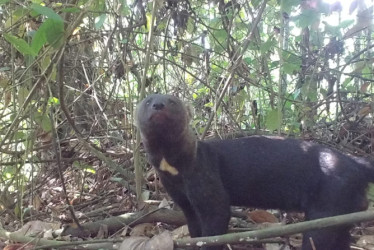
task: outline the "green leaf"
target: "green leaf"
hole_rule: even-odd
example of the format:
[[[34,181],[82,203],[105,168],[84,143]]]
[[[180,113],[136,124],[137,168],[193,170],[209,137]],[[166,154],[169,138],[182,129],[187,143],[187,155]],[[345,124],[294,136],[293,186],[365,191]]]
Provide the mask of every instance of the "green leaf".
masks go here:
[[[30,8],[39,14],[43,15],[47,17],[58,21],[63,22],[63,19],[50,8],[42,6],[38,4],[33,3]]]
[[[307,27],[317,21],[320,15],[315,11],[310,9],[303,11],[300,15],[296,17],[297,22],[298,20],[298,25],[300,28],[304,28]]]
[[[89,165],[83,162],[78,161],[74,161],[73,164],[74,167],[78,169],[82,170],[89,173],[95,174],[96,172],[96,170],[91,166],[93,165]]]
[[[92,174],[96,174],[96,170],[92,167],[87,166],[84,170],[86,170],[84,171]]]
[[[210,42],[211,41],[213,41],[213,48],[215,52],[219,53],[223,52],[225,47],[226,47],[227,42],[227,38],[228,36],[226,31],[222,29],[218,29],[220,30],[215,30],[212,35],[209,35]]]
[[[98,30],[102,27],[105,21],[107,16],[106,14],[103,14],[99,16],[100,17],[95,18],[95,28]]]
[[[285,62],[283,65],[283,72],[287,74],[292,75],[295,73],[297,73],[300,69],[300,65],[298,64],[289,63]]]
[[[93,7],[89,10],[91,10],[97,13],[104,12],[106,11],[106,6],[105,2],[107,1],[103,0],[95,0],[91,6]],[[95,15],[98,16],[98,15],[99,14]]]
[[[253,6],[253,7],[257,9],[258,6],[259,8],[259,4],[262,2],[259,0],[252,0],[251,2]]]
[[[367,65],[363,68],[362,73],[362,75],[365,77],[370,77],[370,76],[372,73],[372,71],[370,67],[366,64]]]
[[[320,89],[319,90],[320,94],[324,97],[328,96],[327,95],[327,90],[322,88]]]
[[[204,107],[211,107],[211,108],[215,105],[211,102],[209,102],[205,104],[204,103]]]
[[[301,58],[298,56],[291,53],[289,53],[285,51],[283,51],[283,60],[284,58],[283,71],[287,74],[293,74],[299,71],[301,67]]]
[[[354,20],[352,19],[348,19],[350,20],[345,20],[341,22],[338,26],[340,28],[344,29],[348,27],[354,23]]]
[[[0,5],[8,3],[10,0],[0,0]]]
[[[25,133],[18,131],[14,134],[13,138],[16,140],[26,139],[27,137]]]
[[[293,7],[297,5],[299,5],[300,1],[301,0],[283,0],[281,1],[281,5],[282,11],[283,11],[289,14],[290,14],[292,10],[292,6]]]
[[[187,27],[187,31],[189,34],[193,34],[193,33],[195,29],[195,23],[192,18],[188,18]]]
[[[286,52],[288,51],[283,51],[283,58],[285,62],[301,65],[301,57],[292,53]]]
[[[278,60],[274,61],[271,61],[270,66],[271,70],[272,69],[279,67],[280,61]]]
[[[316,101],[318,100],[317,87],[316,82],[312,81],[307,81],[309,82],[304,83],[301,89],[301,93],[302,95],[307,97],[310,101]]]
[[[19,105],[22,106],[25,100],[29,93],[29,90],[28,89],[24,87],[20,87],[17,94],[18,94],[17,97]]]
[[[276,40],[274,39],[269,39],[264,43],[260,44],[260,51],[263,53],[267,52],[273,47],[276,45]]]
[[[268,112],[266,118],[266,127],[271,131],[276,130],[278,127],[279,122],[278,115],[278,110],[272,110]]]
[[[350,77],[346,78],[342,84],[342,87],[343,89],[347,87],[348,85],[352,80],[352,79],[353,78]]]
[[[53,104],[53,105],[60,104],[59,99],[55,97],[50,97],[48,101],[48,103]]]
[[[32,40],[31,44],[31,48],[36,52],[34,53],[39,53],[40,50],[47,41],[46,34],[46,28],[45,26],[46,22],[44,22],[35,33]]]
[[[222,43],[223,41],[227,40],[228,34],[227,36],[227,32],[223,29],[218,30],[214,31],[214,33],[213,33],[215,38],[220,42]]]
[[[50,65],[51,61],[51,59],[49,55],[47,55],[43,57],[40,62],[40,67],[42,71],[46,70],[49,65]]]
[[[64,31],[64,26],[63,22],[54,20],[55,19],[49,19],[45,21],[46,25],[46,37],[48,42],[51,46],[55,48],[59,48],[62,44],[63,43]]]
[[[120,15],[125,17],[131,15],[131,10],[127,4],[123,2],[122,2],[121,6]]]
[[[250,65],[251,64],[253,60],[249,57],[245,57],[244,59],[243,57],[243,61],[248,65]]]
[[[28,13],[30,12],[26,8],[22,8],[22,7],[13,11],[10,17],[6,20],[5,25],[6,28],[8,28],[10,27],[17,22],[22,18],[29,14]]]
[[[152,21],[152,15],[149,13],[147,13],[146,16],[146,32],[148,32],[151,27]]]
[[[36,56],[37,54],[27,43],[26,41],[22,39],[17,37],[10,34],[5,33],[4,35],[3,33],[4,38],[15,47],[18,51],[24,55],[29,55]]]
[[[42,118],[41,122],[41,126],[43,130],[43,131],[47,132],[51,131],[52,127],[51,121],[49,117],[47,115],[43,115]]]
[[[59,21],[57,21],[54,19],[47,19],[39,28],[34,35],[31,45],[31,46],[36,53],[40,52],[39,51],[46,42],[48,42],[52,47],[57,48],[62,44],[63,40],[64,29],[63,22]]]
[[[360,61],[356,63],[355,62],[354,69],[352,72],[353,73],[361,73],[363,69],[364,69],[366,65],[366,61]]]

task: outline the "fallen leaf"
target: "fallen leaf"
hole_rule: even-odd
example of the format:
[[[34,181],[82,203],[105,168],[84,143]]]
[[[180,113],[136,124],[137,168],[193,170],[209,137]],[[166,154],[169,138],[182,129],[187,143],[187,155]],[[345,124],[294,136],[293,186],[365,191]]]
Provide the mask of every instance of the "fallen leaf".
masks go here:
[[[130,236],[143,236],[152,237],[152,236],[157,234],[158,233],[156,229],[155,231],[155,227],[154,224],[150,223],[143,223],[135,226],[132,230],[130,234]]]
[[[369,82],[365,82],[365,83],[361,85],[360,90],[361,93],[366,93],[369,85],[371,84]]]
[[[363,107],[363,108],[359,110],[358,115],[358,116],[362,117],[360,116],[365,116],[369,114],[371,112],[371,108],[370,106],[367,106]]]
[[[160,234],[155,236],[150,239],[146,237],[129,237],[124,240],[121,244],[119,248],[119,250],[151,250],[149,249],[156,250],[173,250],[174,244],[169,231],[164,231],[164,232]]]
[[[362,247],[366,249],[373,249],[374,247],[374,235],[365,235],[361,237],[360,237],[356,244],[358,245],[356,246]]]
[[[20,233],[21,233],[27,236],[34,236],[45,232],[50,229],[55,230],[59,229],[60,227],[58,223],[49,223],[41,221],[32,221],[28,222],[20,229],[15,232]]]
[[[22,244],[18,243],[16,244],[12,244],[8,245],[4,248],[2,249],[5,250],[30,250],[35,248],[35,246],[28,244]]]
[[[179,227],[172,231],[172,237],[175,241],[175,239],[179,239],[187,237],[189,237],[189,231],[187,225],[182,225],[184,226]]]
[[[264,222],[271,223],[278,223],[279,221],[274,215],[264,210],[255,210],[250,212],[249,212],[248,216],[250,220],[251,220],[256,223],[266,223]]]

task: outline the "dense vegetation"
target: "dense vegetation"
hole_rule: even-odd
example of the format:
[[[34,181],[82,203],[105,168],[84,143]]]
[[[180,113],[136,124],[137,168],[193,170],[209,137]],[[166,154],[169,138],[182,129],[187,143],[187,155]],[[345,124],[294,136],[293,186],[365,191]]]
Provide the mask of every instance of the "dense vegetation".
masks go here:
[[[343,1],[329,4],[321,0],[251,0],[167,0],[150,1],[142,0],[128,1],[120,0],[24,1],[0,0],[0,113],[0,211],[13,211],[15,217],[21,218],[30,206],[35,206],[35,195],[42,193],[49,178],[57,178],[63,187],[65,202],[71,201],[74,197],[88,193],[93,182],[105,177],[104,169],[109,169],[113,180],[131,190],[135,190],[133,152],[139,148],[136,143],[136,130],[133,123],[133,113],[137,102],[148,93],[167,93],[176,95],[190,104],[194,111],[192,125],[198,136],[203,138],[210,134],[225,138],[248,134],[273,133],[310,139],[328,144],[354,154],[363,155],[371,154],[374,142],[373,111],[373,86],[372,30],[373,6],[367,6],[363,0],[353,0],[350,5]],[[146,162],[136,159],[138,195],[144,191],[142,170]]]

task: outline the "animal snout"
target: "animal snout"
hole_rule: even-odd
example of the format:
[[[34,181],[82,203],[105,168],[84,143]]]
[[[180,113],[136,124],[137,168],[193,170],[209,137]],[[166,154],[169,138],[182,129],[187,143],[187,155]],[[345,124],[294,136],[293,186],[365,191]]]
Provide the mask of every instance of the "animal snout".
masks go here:
[[[157,110],[161,110],[165,107],[164,103],[155,103],[152,105],[153,109]]]

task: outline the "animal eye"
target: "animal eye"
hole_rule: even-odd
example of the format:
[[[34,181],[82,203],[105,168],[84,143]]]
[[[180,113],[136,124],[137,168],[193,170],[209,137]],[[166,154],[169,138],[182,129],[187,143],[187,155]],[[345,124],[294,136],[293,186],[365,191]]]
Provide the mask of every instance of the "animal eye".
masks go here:
[[[146,103],[145,103],[148,107],[150,105],[151,101],[151,99],[146,100]]]
[[[176,105],[176,102],[173,100],[169,100],[169,103],[172,105]]]

